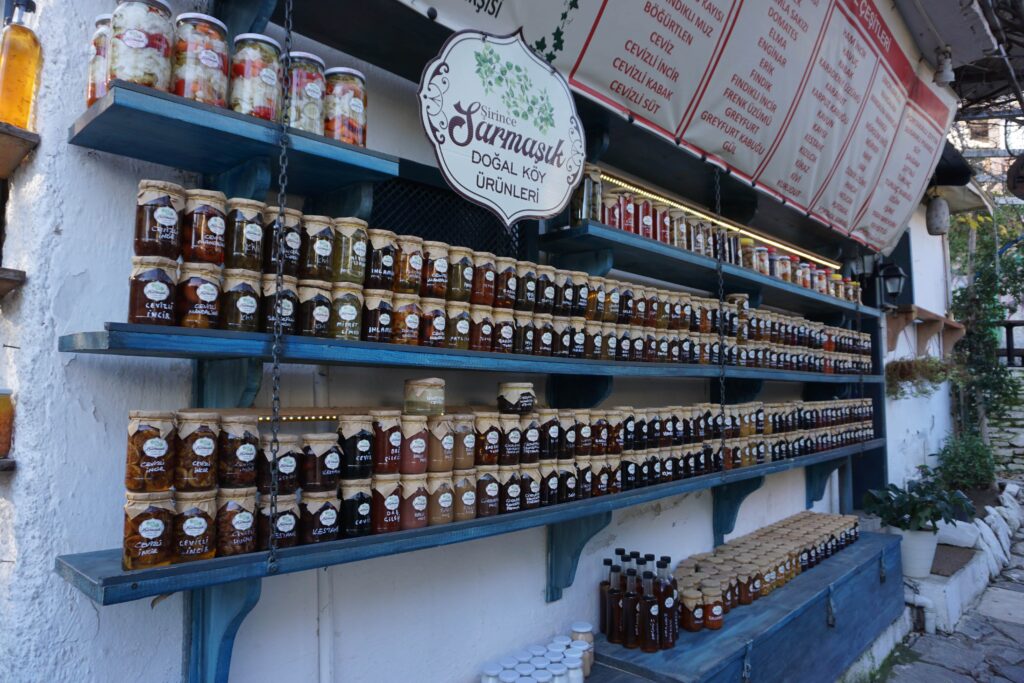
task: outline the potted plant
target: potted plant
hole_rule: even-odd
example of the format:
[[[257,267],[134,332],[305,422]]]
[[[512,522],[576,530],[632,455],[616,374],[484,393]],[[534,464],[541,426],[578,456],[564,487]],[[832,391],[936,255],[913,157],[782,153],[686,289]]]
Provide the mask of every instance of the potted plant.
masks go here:
[[[871,490],[865,495],[864,510],[881,518],[882,523],[890,526],[890,531],[902,535],[901,551],[904,575],[911,577],[924,577],[929,575],[934,558],[937,541],[937,522],[941,520],[951,523],[965,514],[969,520],[973,513],[973,506],[963,492],[947,490],[928,467],[920,466],[920,479],[908,483],[905,489],[892,484],[881,490]]]

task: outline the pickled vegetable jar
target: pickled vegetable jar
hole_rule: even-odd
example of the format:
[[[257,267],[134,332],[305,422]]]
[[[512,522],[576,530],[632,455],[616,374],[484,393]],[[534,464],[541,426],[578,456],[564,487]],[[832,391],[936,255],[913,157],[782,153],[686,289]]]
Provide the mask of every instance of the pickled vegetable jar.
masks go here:
[[[447,298],[449,301],[466,302],[470,301],[474,269],[474,258],[472,250],[464,247],[453,246],[449,248],[448,259],[450,270],[448,284]]]
[[[171,7],[163,0],[120,0],[111,17],[111,38],[109,68],[109,78],[145,85],[163,91],[169,91],[171,80],[171,49],[174,33],[171,18]]]
[[[220,107],[227,107],[229,51],[227,43],[227,27],[219,20],[209,15],[198,13],[183,13],[176,18],[175,43],[173,61],[173,92],[187,99]]]
[[[335,242],[332,254],[332,269],[336,278],[336,282],[344,282],[362,285],[365,278],[368,246],[367,225],[366,221],[352,217],[343,217],[334,219]]]
[[[227,227],[225,237],[225,268],[259,271],[262,267],[263,259],[263,213],[265,206],[262,202],[243,198],[231,198],[227,204]]]
[[[90,57],[88,67],[86,105],[90,106],[97,100],[103,97],[108,91],[109,54],[111,35],[111,14],[100,14],[95,19],[95,30],[91,43],[92,53]]]
[[[271,121],[276,121],[280,111],[281,46],[276,40],[264,35],[253,33],[244,33],[236,36],[234,40],[234,53],[232,57],[230,106],[233,111]]]
[[[220,323],[220,329],[237,331],[256,332],[259,327],[259,305],[261,297],[261,274],[257,271],[238,269],[225,269],[222,274],[223,278]]]
[[[331,218],[323,216],[304,215],[302,219],[302,233],[300,237],[299,278],[324,280],[331,283],[334,279],[332,254],[334,245],[334,231]]]
[[[185,262],[199,262],[222,265],[224,261],[224,254],[226,223],[226,199],[223,193],[215,191],[197,189],[187,191],[182,234],[182,257]]]
[[[324,134],[324,93],[325,89],[324,70],[325,65],[322,59],[311,53],[294,51],[289,54],[290,59],[289,72],[289,109],[287,120],[289,125],[303,131],[320,135]]]
[[[302,214],[298,210],[287,208],[281,209],[276,206],[268,206],[264,212],[264,226],[263,269],[265,273],[277,273],[276,263],[278,251],[277,236],[279,230],[283,235],[284,274],[288,276],[297,276],[299,271],[299,264],[302,242],[302,232],[300,224],[302,219]],[[282,220],[280,230],[276,224],[280,213]]]
[[[324,134],[331,139],[364,147],[366,143],[366,103],[365,76],[360,72],[352,68],[338,67],[329,69],[324,74],[326,81],[326,90],[324,102]]]

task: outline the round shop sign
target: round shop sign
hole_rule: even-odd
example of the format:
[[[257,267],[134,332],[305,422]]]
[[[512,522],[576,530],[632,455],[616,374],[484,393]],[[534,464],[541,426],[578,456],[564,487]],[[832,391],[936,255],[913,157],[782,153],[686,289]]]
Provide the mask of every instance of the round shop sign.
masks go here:
[[[438,164],[449,185],[462,196],[493,211],[507,226],[526,218],[548,218],[561,212],[582,177],[584,158],[584,133],[568,86],[563,76],[529,48],[519,32],[502,37],[474,31],[460,31],[449,38],[438,57],[425,66],[419,89],[421,122],[434,149]]]

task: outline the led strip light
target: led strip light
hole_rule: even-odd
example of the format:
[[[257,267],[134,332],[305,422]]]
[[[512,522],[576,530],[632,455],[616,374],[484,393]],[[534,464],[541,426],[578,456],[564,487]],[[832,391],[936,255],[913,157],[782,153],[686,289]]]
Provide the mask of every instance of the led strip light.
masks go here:
[[[841,264],[830,261],[816,255],[796,249],[790,245],[774,240],[737,224],[728,222],[720,217],[664,196],[656,194],[622,179],[611,175],[601,168],[600,173],[603,181],[608,181],[617,186],[629,190],[634,193],[681,210],[710,222],[772,246],[780,250],[833,270],[837,273],[841,268]]]

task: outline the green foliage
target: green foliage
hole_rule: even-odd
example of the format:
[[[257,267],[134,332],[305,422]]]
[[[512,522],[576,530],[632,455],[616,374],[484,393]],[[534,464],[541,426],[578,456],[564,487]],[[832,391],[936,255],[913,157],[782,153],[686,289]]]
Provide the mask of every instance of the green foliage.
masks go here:
[[[937,475],[948,488],[955,489],[986,488],[995,482],[995,465],[993,452],[979,435],[972,433],[965,433],[948,439],[939,454],[940,465],[937,469]]]
[[[885,367],[886,379],[886,392],[888,397],[895,400],[910,397],[923,397],[934,393],[941,384],[948,380],[955,380],[958,376],[958,368],[952,364],[934,357],[923,357],[912,359],[903,359],[889,362]]]
[[[533,92],[532,80],[522,66],[509,61],[503,62],[492,46],[488,44],[474,54],[476,63],[476,72],[486,93],[490,94],[496,89],[502,90],[502,102],[511,114],[524,121],[530,121],[542,134],[554,126],[554,113],[547,90],[543,90],[538,94]]]
[[[890,484],[884,489],[867,491],[863,503],[864,510],[881,518],[882,523],[904,530],[916,531],[921,530],[937,532],[936,523],[941,520],[951,524],[959,517],[973,518],[973,507],[970,501],[961,491],[949,491],[928,467],[919,466],[920,479],[907,483],[906,489]]]
[[[549,63],[553,63],[556,58],[558,53],[564,51],[564,32],[569,23],[571,23],[570,14],[579,9],[579,0],[563,0],[563,11],[561,12],[558,26],[554,29],[551,35],[551,49],[548,51],[548,43],[546,37],[542,37],[534,42],[533,49],[537,52],[542,54]]]

